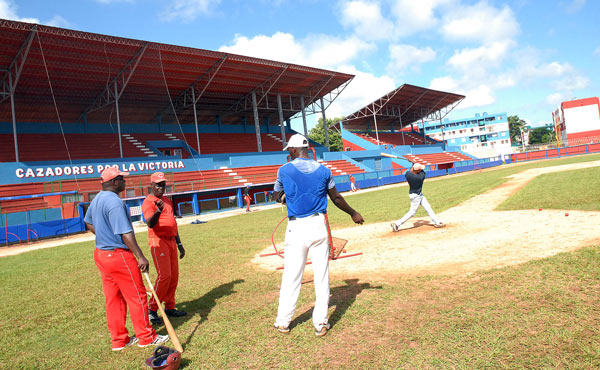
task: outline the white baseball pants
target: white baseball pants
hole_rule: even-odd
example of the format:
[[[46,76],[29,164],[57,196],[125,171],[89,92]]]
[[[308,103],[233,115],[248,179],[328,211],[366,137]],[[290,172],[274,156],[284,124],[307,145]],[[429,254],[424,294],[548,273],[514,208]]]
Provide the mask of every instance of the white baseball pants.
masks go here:
[[[410,208],[408,212],[399,220],[394,223],[399,226],[415,215],[417,211],[419,206],[423,207],[431,219],[436,225],[441,223],[437,216],[431,207],[426,198],[421,192],[421,194],[409,193],[410,204]]]
[[[311,216],[288,221],[288,225],[285,238],[284,261],[284,268],[280,292],[278,312],[275,326],[288,327],[293,317],[301,286],[301,282],[309,251],[314,273],[314,282],[316,299],[312,315],[314,327],[318,330],[328,322],[328,308],[330,291],[329,284],[329,248],[325,217],[322,213],[315,216]]]

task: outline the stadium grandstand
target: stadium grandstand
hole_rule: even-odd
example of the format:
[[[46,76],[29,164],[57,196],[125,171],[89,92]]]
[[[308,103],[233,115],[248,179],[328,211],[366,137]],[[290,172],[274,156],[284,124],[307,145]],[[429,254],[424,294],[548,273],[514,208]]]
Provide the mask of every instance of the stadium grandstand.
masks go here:
[[[242,194],[247,188],[255,203],[270,202],[278,168],[287,161],[288,155],[283,149],[290,136],[296,133],[291,127],[291,119],[301,120],[304,129],[300,132],[308,137],[307,116],[316,113],[326,121],[326,110],[353,79],[353,75],[305,66],[213,51],[117,37],[0,19],[0,67],[2,74],[0,99],[0,245],[84,231],[83,217],[89,203],[100,190],[99,173],[109,165],[130,172],[123,197],[133,221],[142,221],[141,203],[149,191],[151,173],[163,171],[169,180],[167,190],[178,216],[242,207]],[[325,145],[310,141],[314,157],[332,170],[339,191],[350,190],[349,178],[352,174],[361,188],[405,181],[403,174],[414,161],[430,165],[430,176],[439,176],[458,171],[459,164],[473,164],[469,157],[424,134],[418,123],[443,118],[462,100],[463,96],[405,84],[348,117],[340,124],[345,152],[329,152],[327,135]],[[385,151],[399,159],[380,156]]]

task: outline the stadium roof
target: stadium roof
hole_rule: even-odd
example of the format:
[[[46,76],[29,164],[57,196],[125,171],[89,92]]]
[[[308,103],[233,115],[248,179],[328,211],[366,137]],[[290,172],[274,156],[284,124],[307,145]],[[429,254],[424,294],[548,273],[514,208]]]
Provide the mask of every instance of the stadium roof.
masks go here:
[[[466,97],[462,95],[434,90],[408,84],[403,85],[376,100],[357,111],[349,115],[342,121],[345,129],[354,130],[384,130],[399,129],[420,120],[429,121],[442,119],[457,105]],[[334,126],[340,126],[337,122]]]
[[[214,124],[219,114],[222,124],[240,124],[243,116],[249,125],[254,125],[252,92],[255,92],[261,125],[266,124],[264,117],[268,116],[270,125],[279,125],[277,94],[281,96],[284,121],[301,111],[301,97],[309,114],[321,111],[320,100],[323,96],[325,109],[352,79],[353,75],[292,64],[213,51],[130,39],[0,19],[0,121],[12,121],[10,94],[14,92],[16,122],[58,122],[81,122],[84,116],[87,122],[116,123],[115,97],[118,97],[120,123],[156,123],[159,116],[162,123],[176,123],[176,116],[181,123],[194,123],[192,101],[196,101],[198,124]]]

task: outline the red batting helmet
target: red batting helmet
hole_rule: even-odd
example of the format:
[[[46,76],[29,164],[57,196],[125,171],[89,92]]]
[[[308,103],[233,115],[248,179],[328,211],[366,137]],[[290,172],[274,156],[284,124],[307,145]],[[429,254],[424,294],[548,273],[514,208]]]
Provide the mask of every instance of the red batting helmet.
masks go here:
[[[152,357],[148,358],[145,363],[147,365],[153,369],[160,370],[175,370],[179,369],[181,361],[181,354],[177,351],[164,346],[160,346],[155,349]]]

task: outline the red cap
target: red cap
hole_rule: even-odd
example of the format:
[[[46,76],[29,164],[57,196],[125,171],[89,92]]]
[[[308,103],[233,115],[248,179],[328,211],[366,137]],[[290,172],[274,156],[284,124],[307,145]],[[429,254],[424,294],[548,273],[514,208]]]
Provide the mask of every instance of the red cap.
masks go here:
[[[151,175],[151,182],[153,183],[166,182],[167,180],[163,172],[156,172]]]
[[[129,172],[122,172],[116,167],[108,167],[103,170],[101,174],[102,183],[108,182],[109,181],[120,175],[125,176],[129,175]]]

